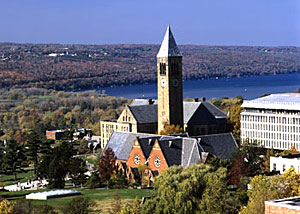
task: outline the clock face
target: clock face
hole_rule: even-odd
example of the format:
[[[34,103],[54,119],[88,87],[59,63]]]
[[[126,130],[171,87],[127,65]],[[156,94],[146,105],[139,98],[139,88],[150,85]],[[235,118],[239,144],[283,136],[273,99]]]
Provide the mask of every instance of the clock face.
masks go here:
[[[137,153],[134,157],[134,161],[136,165],[140,164],[140,160],[141,162],[140,157]]]
[[[154,161],[154,165],[158,168],[160,167],[161,163],[161,161],[159,157],[155,157]]]
[[[178,80],[176,79],[175,78],[172,82],[173,86],[176,87],[178,86]]]
[[[165,79],[161,79],[161,87],[165,87],[166,83],[166,80]]]

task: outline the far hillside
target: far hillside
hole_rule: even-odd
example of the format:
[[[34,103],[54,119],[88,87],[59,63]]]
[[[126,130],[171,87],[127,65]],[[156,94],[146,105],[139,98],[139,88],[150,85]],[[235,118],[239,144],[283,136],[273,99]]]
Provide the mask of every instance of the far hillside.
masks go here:
[[[17,87],[34,87],[61,90],[68,90],[93,89],[115,85],[123,85],[147,83],[156,81],[156,55],[160,45],[72,45],[50,44],[24,44],[0,43],[0,88]],[[300,72],[300,47],[263,47],[241,46],[211,46],[183,45],[179,47],[184,57],[183,59],[184,79],[205,79],[217,77],[232,77]]]

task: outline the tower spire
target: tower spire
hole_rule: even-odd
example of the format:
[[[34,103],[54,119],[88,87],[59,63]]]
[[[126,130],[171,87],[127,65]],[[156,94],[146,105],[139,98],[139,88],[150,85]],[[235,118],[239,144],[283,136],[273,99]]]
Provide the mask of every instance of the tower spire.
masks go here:
[[[161,57],[178,56],[182,56],[178,48],[171,30],[170,26],[169,24],[165,34],[164,38],[159,51],[157,55],[157,57]]]

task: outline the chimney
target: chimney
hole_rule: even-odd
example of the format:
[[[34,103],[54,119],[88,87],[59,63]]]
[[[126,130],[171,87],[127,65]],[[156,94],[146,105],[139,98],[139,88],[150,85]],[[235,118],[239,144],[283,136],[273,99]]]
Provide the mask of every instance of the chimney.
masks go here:
[[[206,100],[206,97],[202,97],[201,100],[203,102],[207,101]]]
[[[199,102],[199,99],[198,98],[194,98],[194,102]]]
[[[155,102],[151,99],[148,99],[148,104],[151,105]]]

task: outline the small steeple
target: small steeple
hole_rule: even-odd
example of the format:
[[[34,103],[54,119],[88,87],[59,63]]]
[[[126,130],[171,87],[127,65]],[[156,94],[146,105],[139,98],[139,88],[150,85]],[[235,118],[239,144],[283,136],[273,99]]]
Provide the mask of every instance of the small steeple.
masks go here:
[[[162,43],[159,51],[157,55],[157,57],[161,57],[178,56],[182,56],[178,48],[172,33],[171,30],[170,25],[169,25],[166,32]]]

